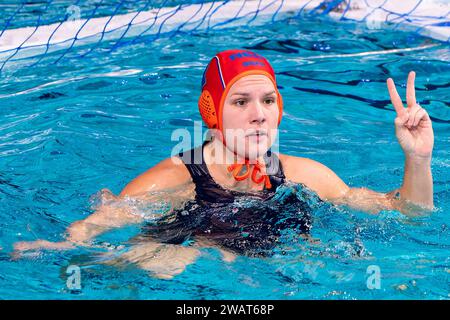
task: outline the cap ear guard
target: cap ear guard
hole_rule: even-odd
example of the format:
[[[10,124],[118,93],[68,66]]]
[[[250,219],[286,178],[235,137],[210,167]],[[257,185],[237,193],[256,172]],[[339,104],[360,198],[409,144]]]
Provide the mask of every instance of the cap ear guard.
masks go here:
[[[280,125],[283,113],[283,100],[281,95],[277,89],[278,102],[277,100],[277,102],[279,111],[278,126]]]
[[[199,110],[203,120],[209,128],[217,128],[217,117],[215,109],[214,101],[211,95],[208,90],[203,90],[198,102]]]

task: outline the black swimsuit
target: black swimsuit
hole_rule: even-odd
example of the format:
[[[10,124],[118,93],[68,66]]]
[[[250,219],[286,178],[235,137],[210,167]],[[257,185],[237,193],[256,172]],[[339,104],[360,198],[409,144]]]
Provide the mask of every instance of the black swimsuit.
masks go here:
[[[202,146],[194,149],[192,149],[185,153],[180,153],[179,156],[183,161],[189,172],[195,185],[196,197],[195,199],[199,202],[205,203],[233,203],[236,197],[248,195],[248,193],[225,189],[214,181],[210,174],[206,164],[203,159],[203,149],[207,142],[204,142]],[[269,189],[265,189],[257,194],[261,199],[266,199],[273,195],[277,187],[285,182],[285,177],[281,165],[281,163],[275,153],[273,153],[269,150],[264,156],[264,160],[266,164],[266,170],[269,176],[272,187]],[[194,163],[193,159],[200,163]]]
[[[256,193],[248,193],[225,189],[214,181],[203,159],[203,149],[206,143],[201,146],[179,154],[191,175],[196,191],[195,201],[189,201],[184,208],[152,224],[145,227],[149,235],[161,242],[180,244],[194,236],[202,235],[220,245],[237,253],[252,256],[267,256],[279,240],[281,233],[284,229],[294,229],[299,234],[308,233],[311,225],[310,214],[311,209],[306,202],[299,201],[295,194],[285,197],[280,200],[270,201],[275,195],[277,188],[285,183],[285,177],[279,158],[269,150],[264,156],[266,168],[272,187]]]

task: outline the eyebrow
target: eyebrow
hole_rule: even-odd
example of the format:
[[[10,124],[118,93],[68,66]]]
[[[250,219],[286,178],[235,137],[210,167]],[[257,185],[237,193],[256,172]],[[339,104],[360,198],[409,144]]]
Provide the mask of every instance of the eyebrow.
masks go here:
[[[233,93],[231,96],[237,95],[244,96],[248,96],[251,94],[243,92],[242,93],[240,92],[235,92],[237,93]],[[273,91],[265,93],[264,96],[268,96],[275,93],[274,89]]]

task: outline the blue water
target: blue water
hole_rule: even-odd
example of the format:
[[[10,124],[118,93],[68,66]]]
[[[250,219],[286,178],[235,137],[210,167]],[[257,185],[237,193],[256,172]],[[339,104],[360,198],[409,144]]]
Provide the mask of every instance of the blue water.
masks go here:
[[[7,299],[392,299],[448,299],[450,295],[450,203],[449,198],[450,49],[446,44],[401,31],[369,30],[364,25],[319,20],[290,20],[261,27],[240,27],[230,30],[160,38],[121,47],[111,53],[96,52],[82,59],[75,57],[90,50],[90,46],[78,48],[55,66],[59,53],[50,54],[33,68],[20,67],[31,61],[12,62],[0,77],[0,164],[0,298]],[[416,71],[416,94],[418,101],[432,116],[435,138],[432,166],[436,210],[429,217],[407,218],[397,212],[383,212],[376,216],[323,204],[314,209],[311,234],[318,242],[308,243],[296,239],[284,244],[284,250],[270,258],[239,257],[232,263],[223,262],[217,249],[204,249],[200,258],[172,280],[155,279],[133,265],[123,268],[102,264],[97,258],[103,253],[129,249],[127,240],[139,233],[139,226],[131,226],[108,233],[95,239],[100,248],[37,252],[20,259],[12,259],[10,255],[14,242],[41,239],[61,242],[66,228],[73,222],[88,217],[100,189],[108,188],[116,194],[133,178],[168,156],[177,141],[171,141],[171,132],[182,127],[194,132],[194,121],[200,121],[197,105],[203,69],[216,52],[231,48],[247,48],[264,55],[273,63],[285,104],[285,112],[280,129],[280,152],[317,160],[334,170],[348,185],[387,193],[402,184],[404,157],[394,135],[394,114],[384,82],[391,76],[398,84],[400,96],[405,97],[405,81],[410,70]],[[81,266],[81,291],[70,291],[66,285],[66,268],[73,264]],[[368,289],[368,266],[377,266],[381,273],[380,289]],[[425,45],[436,46],[409,52],[381,53],[386,50],[419,47]],[[348,56],[350,53],[382,51],[362,56]]]

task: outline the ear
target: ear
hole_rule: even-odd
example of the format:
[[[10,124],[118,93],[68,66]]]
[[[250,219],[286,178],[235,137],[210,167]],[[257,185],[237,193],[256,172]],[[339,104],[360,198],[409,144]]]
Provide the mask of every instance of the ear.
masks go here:
[[[199,110],[203,120],[209,128],[217,128],[217,123],[218,121],[215,108],[214,101],[211,94],[210,94],[208,90],[203,90],[199,98],[198,104]]]

